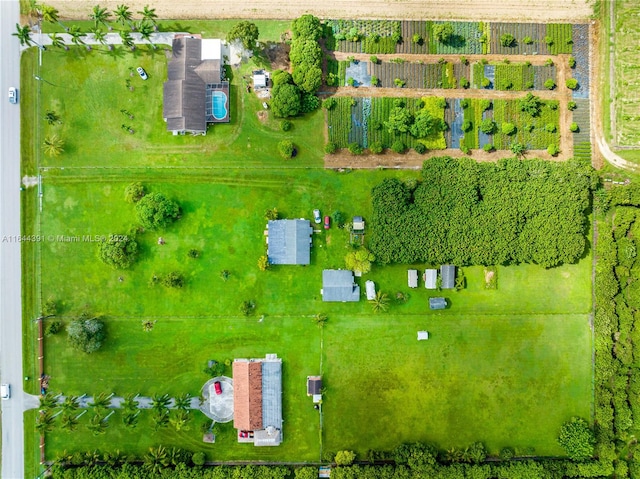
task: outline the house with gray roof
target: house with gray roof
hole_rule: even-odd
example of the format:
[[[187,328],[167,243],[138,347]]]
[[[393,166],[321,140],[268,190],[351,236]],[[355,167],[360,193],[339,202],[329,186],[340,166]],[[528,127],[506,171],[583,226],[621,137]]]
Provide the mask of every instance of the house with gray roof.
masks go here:
[[[431,310],[438,310],[445,309],[447,305],[446,300],[445,298],[441,297],[431,297],[433,298],[429,298],[429,306]]]
[[[175,135],[188,133],[206,135],[207,124],[229,122],[229,82],[224,79],[224,64],[222,56],[222,42],[218,39],[203,39],[196,35],[176,35],[173,41],[172,56],[168,63],[168,78],[163,87],[163,117],[167,124],[167,129]]]
[[[440,272],[442,280],[442,289],[455,289],[456,267],[453,265],[441,265]]]
[[[267,228],[267,256],[270,264],[296,265],[306,265],[310,264],[310,250],[311,246],[313,229],[309,220],[301,219],[287,219],[283,220],[274,220],[268,221]]]
[[[356,302],[360,300],[360,287],[355,282],[353,272],[349,270],[323,270],[323,287],[321,291],[324,302]]]

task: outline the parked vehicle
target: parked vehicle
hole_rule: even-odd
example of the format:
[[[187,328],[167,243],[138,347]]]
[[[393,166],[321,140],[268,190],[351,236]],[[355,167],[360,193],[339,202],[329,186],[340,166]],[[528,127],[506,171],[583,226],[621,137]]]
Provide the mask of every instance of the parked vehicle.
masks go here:
[[[18,100],[18,93],[16,88],[14,87],[10,87],[8,91],[8,94],[9,102],[13,104],[16,104]]]
[[[9,399],[11,394],[10,389],[10,385],[8,384],[1,384],[0,389],[0,396],[2,400],[7,400]]]
[[[148,76],[146,72],[143,68],[139,66],[137,69],[136,69],[139,75],[142,79],[143,80],[147,80],[148,78]]]
[[[216,395],[218,395],[222,394],[221,382],[217,381],[214,383],[214,387]]]
[[[330,229],[330,216],[325,216],[324,219],[324,229]]]
[[[320,224],[322,221],[322,220],[319,209],[314,209],[313,212],[314,217],[314,221],[316,224]]]

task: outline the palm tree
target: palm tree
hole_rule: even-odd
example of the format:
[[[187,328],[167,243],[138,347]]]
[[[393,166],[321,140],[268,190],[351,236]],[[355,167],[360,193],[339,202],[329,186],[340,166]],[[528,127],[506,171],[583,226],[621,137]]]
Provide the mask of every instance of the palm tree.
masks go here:
[[[93,7],[92,13],[89,14],[89,18],[94,21],[94,25],[96,28],[101,24],[107,27],[108,30],[112,30],[112,28],[107,22],[111,15],[107,8],[100,7],[98,4]]]
[[[40,406],[39,407],[40,411],[48,410],[54,408],[58,406],[58,400],[55,396],[50,393],[48,393],[39,397],[40,402]]]
[[[60,425],[62,429],[68,432],[72,432],[76,430],[78,423],[78,421],[74,415],[66,413],[62,415]]]
[[[124,397],[124,400],[121,406],[124,410],[129,411],[136,411],[138,408],[138,404],[139,404],[136,400],[137,395],[131,394],[129,394]]]
[[[151,36],[154,32],[153,26],[145,20],[138,23],[138,29],[142,39],[148,41],[152,48],[156,50],[156,47],[151,40]]]
[[[92,402],[88,405],[96,410],[103,410],[108,408],[111,404],[111,398],[113,394],[109,395],[106,392],[100,393],[92,398]]]
[[[138,421],[138,416],[140,412],[141,411],[136,411],[138,412],[128,412],[124,414],[122,418],[124,426],[129,429],[134,429],[137,427]]]
[[[105,45],[107,44],[106,39],[106,33],[98,27],[95,27],[89,31],[94,35],[94,39],[100,43],[100,44]],[[107,48],[112,51],[113,45],[109,44]]]
[[[59,11],[55,7],[42,4],[41,9],[42,18],[45,22],[52,23],[58,23],[66,32],[70,29],[64,25],[59,19]]]
[[[50,37],[52,42],[52,46],[56,48],[60,48],[65,50],[69,50],[69,48],[66,44],[63,38],[59,36],[58,35],[57,33],[53,33]]]
[[[185,410],[189,409],[191,405],[191,401],[192,397],[189,393],[185,393],[175,398],[174,399],[174,403],[173,407],[181,410]]]
[[[70,413],[75,411],[78,409],[79,405],[78,397],[76,396],[67,396],[64,400],[61,405],[62,409],[65,413]],[[51,113],[53,112],[49,112],[47,113]]]
[[[188,423],[191,418],[190,412],[187,410],[179,410],[171,417],[169,422],[173,425],[178,432],[182,430],[187,431],[189,428]]]
[[[327,315],[322,313],[318,313],[320,314],[316,314],[313,318],[314,323],[320,328],[323,328],[326,323],[327,323],[328,319]]]
[[[31,19],[32,17],[36,17],[38,23],[41,19],[41,4],[40,4],[35,0],[29,0],[29,3],[27,9],[27,14],[30,18]]]
[[[24,45],[30,46],[35,43],[30,37],[31,31],[28,25],[21,26],[18,22],[16,25],[16,32],[11,34],[19,39],[21,46],[26,46]]]
[[[130,11],[128,6],[122,4],[117,6],[116,10],[113,12],[117,22],[122,24],[124,26],[128,25],[131,30],[135,32],[135,26],[132,22],[132,15]]]
[[[105,452],[103,456],[103,460],[112,468],[119,464],[125,463],[128,457],[119,450],[117,449],[111,453]]]
[[[168,458],[166,449],[162,446],[158,446],[157,448],[150,448],[148,453],[144,457],[144,465],[154,473],[158,472],[169,465],[170,463]]]
[[[105,433],[108,426],[108,423],[103,416],[99,414],[95,414],[91,419],[89,424],[87,426],[88,429],[93,432],[94,435],[97,436]]]
[[[163,409],[161,410],[157,410],[152,417],[152,421],[154,424],[154,430],[156,431],[161,428],[166,427],[169,423],[169,409]]]
[[[70,29],[68,31],[69,35],[71,35],[72,39],[71,38],[72,42],[73,43],[77,46],[82,45],[80,44],[85,45],[85,43],[82,38],[87,34],[83,33],[80,29],[81,28],[76,25],[72,25]]]
[[[167,394],[165,394],[161,396],[156,394],[157,395],[152,396],[152,408],[157,411],[162,411],[160,410],[166,409],[171,401],[171,397]]]
[[[167,460],[171,466],[176,466],[181,463],[185,463],[188,460],[184,450],[174,447],[172,447],[167,453]]]
[[[389,299],[387,294],[380,291],[377,291],[375,299],[371,300],[372,308],[374,313],[382,312],[386,312],[388,308],[389,304]]]
[[[133,51],[136,48],[130,33],[126,31],[121,31],[119,32],[123,45],[124,45],[129,48]]]
[[[38,432],[42,435],[53,430],[55,420],[52,413],[48,410],[44,410],[39,413],[36,420],[35,427]]]
[[[138,11],[137,13],[141,14],[144,20],[148,21],[154,27],[154,31],[157,31],[158,29],[157,25],[156,20],[158,16],[155,12],[156,8],[151,8],[147,5],[146,4],[142,11]]]
[[[84,454],[84,463],[88,466],[93,466],[97,464],[100,460],[101,458],[99,452],[96,450],[92,451],[86,451]]]

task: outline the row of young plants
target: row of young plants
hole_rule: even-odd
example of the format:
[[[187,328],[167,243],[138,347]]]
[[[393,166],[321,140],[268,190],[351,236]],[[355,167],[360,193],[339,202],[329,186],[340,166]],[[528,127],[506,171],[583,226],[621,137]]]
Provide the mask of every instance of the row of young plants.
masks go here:
[[[340,148],[348,148],[351,153],[362,154],[367,147],[371,153],[378,154],[389,148],[398,153],[402,153],[408,148],[412,148],[421,153],[434,149],[444,149],[446,145],[443,132],[444,126],[444,109],[447,102],[442,98],[369,98],[355,99],[348,97],[338,97],[325,100],[324,106],[327,110],[329,141],[326,151],[331,154]],[[354,135],[356,129],[364,130]]]
[[[559,145],[560,138],[559,129],[559,103],[555,100],[541,100],[533,95],[529,94],[524,99],[514,100],[494,99],[493,104],[493,118],[498,126],[498,130],[494,135],[494,145],[496,149],[507,149],[514,142],[526,145],[527,149],[545,149],[552,145]],[[530,110],[523,110],[523,103],[534,103],[536,107]]]

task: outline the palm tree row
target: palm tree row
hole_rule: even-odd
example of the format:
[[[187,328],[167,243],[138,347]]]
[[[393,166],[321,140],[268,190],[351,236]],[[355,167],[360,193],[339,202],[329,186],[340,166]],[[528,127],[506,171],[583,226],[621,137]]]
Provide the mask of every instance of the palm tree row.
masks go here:
[[[143,10],[136,12],[141,15],[142,19],[135,22],[129,7],[123,4],[118,6],[112,13],[106,8],[96,4],[88,17],[94,22],[94,27],[88,31],[94,35],[95,40],[103,45],[107,45],[106,34],[100,27],[105,26],[109,32],[114,29],[109,23],[113,13],[114,20],[124,27],[128,27],[130,31],[124,30],[119,31],[123,45],[134,51],[136,47],[129,32],[139,31],[142,39],[147,41],[154,50],[156,46],[151,40],[151,35],[158,30],[156,10],[146,5]],[[54,7],[31,0],[30,1],[28,14],[48,23],[59,24],[71,37],[72,43],[77,46],[84,45],[91,51],[91,47],[82,39],[88,34],[75,25],[68,27],[59,20],[59,11]],[[22,45],[30,46],[34,44],[43,50],[47,49],[42,45],[37,44],[31,37],[31,29],[29,25],[22,26],[16,23],[16,32],[12,34],[17,37]],[[54,33],[51,37],[53,47],[69,50],[67,46],[61,37]],[[108,45],[109,50],[113,49],[113,45]]]

